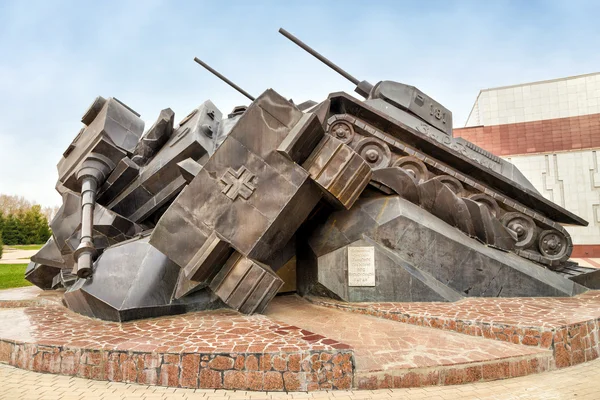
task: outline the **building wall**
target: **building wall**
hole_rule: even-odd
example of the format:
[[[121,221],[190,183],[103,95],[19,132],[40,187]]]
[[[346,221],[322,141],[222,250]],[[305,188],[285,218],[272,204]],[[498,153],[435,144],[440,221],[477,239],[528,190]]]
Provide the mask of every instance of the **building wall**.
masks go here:
[[[595,245],[600,244],[600,221],[598,208],[600,207],[600,173],[599,169],[600,159],[600,150],[583,150],[579,151],[510,156],[505,158],[517,166],[522,173],[527,177],[541,194],[548,199],[580,216],[589,222],[588,227],[566,226],[576,245]]]
[[[499,156],[504,156],[518,154],[532,154],[546,152],[566,151],[600,147],[600,113],[580,116],[500,125],[469,127],[454,130],[454,135],[462,137]]]
[[[501,156],[516,165],[542,195],[590,222],[587,227],[566,227],[573,239],[575,247],[572,257],[600,257],[600,170],[600,73],[586,75],[485,90],[479,93],[465,127],[454,130],[454,135],[462,137],[495,154]]]
[[[571,117],[600,113],[600,73],[591,74],[534,83],[481,90],[465,126],[467,127],[483,125],[488,126]]]

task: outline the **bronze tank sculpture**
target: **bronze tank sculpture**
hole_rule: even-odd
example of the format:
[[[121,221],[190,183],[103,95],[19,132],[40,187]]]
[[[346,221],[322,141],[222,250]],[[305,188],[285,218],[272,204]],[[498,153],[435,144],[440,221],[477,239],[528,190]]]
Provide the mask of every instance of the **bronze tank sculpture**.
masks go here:
[[[175,125],[173,112],[167,108],[145,134],[138,114],[116,98],[97,98],[81,120],[85,125],[60,160],[58,190],[63,196],[63,207],[52,222],[53,236],[32,260],[25,277],[44,289],[64,287],[67,307],[83,314],[109,320],[125,320],[227,306],[245,313],[262,312],[284,283],[276,271],[294,259],[299,294],[328,296],[347,301],[456,301],[466,297],[571,296],[599,286],[599,274],[568,261],[574,244],[562,224],[587,225],[586,221],[544,198],[514,165],[461,138],[453,137],[451,111],[415,87],[388,80],[373,85],[355,78],[281,28],[281,33],[354,83],[362,101],[345,93],[333,93],[320,103],[309,101],[297,105],[270,89],[255,98],[199,59],[195,60],[249,98],[252,103],[225,116],[208,100]]]

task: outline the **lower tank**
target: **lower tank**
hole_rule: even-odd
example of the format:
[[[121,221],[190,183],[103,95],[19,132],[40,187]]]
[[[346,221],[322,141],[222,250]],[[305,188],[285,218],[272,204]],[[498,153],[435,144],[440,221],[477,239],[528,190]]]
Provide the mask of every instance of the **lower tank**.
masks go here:
[[[402,197],[375,194],[358,200],[351,210],[335,211],[308,233],[308,238],[298,251],[297,279],[299,292],[304,295],[323,295],[350,302],[379,302],[456,301],[466,297],[562,297],[571,296],[587,291],[585,287],[555,272],[512,253],[488,246],[469,236]]]

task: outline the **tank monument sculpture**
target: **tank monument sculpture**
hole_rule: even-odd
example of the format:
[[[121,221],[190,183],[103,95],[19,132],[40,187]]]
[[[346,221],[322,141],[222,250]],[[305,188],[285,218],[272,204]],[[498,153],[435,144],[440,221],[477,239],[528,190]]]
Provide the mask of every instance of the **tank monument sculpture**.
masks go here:
[[[208,99],[176,124],[173,110],[163,109],[154,124],[144,132],[145,123],[133,109],[116,98],[97,97],[82,118],[83,127],[59,160],[57,190],[63,197],[62,207],[51,223],[53,236],[33,258],[25,277],[41,289],[64,289],[64,304],[77,313],[115,322],[226,307],[248,314],[261,313],[285,283],[277,272],[294,256],[298,294],[323,296],[346,302],[454,302],[467,297],[569,297],[600,286],[598,273],[569,261],[573,243],[563,224],[588,225],[584,220],[543,197],[514,165],[459,137],[453,137],[451,112],[415,87],[392,81],[381,81],[374,85],[358,80],[282,29],[281,33],[354,83],[361,100],[342,92],[332,93],[325,101],[296,104],[270,88],[255,98],[199,60],[195,60],[245,95],[252,102],[225,115]]]

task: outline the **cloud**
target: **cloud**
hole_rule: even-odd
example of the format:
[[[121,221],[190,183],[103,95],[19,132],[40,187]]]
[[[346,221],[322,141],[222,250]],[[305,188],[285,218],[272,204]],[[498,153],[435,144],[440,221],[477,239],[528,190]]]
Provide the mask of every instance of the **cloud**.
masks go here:
[[[480,89],[592,72],[600,66],[600,54],[595,49],[600,38],[595,18],[600,12],[600,5],[592,1],[548,1],[514,2],[436,1],[420,2],[387,1],[367,3],[355,1],[251,2],[219,2],[109,1],[98,3],[66,1],[13,2],[0,3],[0,105],[0,193],[23,195],[48,207],[61,202],[53,188],[56,178],[55,164],[80,127],[80,116],[97,95],[117,97],[139,112],[149,128],[161,109],[171,107],[176,113],[176,121],[209,97],[225,113],[248,100],[191,61],[198,56],[256,96],[269,87],[298,102],[310,99],[318,101],[335,91],[353,92],[354,86],[276,32],[281,25],[360,79],[375,82],[387,78],[416,86],[453,111],[455,127],[463,125]]]

